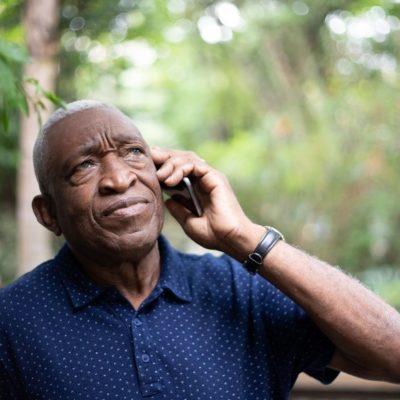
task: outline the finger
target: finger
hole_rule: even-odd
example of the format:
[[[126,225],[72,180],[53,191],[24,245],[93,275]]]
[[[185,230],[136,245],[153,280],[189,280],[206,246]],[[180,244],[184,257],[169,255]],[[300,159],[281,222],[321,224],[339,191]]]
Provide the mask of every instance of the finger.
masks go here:
[[[175,150],[156,148],[151,149],[153,160],[158,167],[157,174],[158,178],[161,182],[165,182],[169,186],[177,185],[181,181],[183,177],[192,174],[198,177],[200,177],[207,173],[209,168],[203,159],[199,158],[194,152],[190,151]]]
[[[157,175],[160,181],[165,183],[169,186],[173,186],[177,184],[181,181],[184,176],[188,176],[192,171],[194,167],[193,163],[189,162],[185,162],[184,160],[176,158],[169,158],[157,171]]]
[[[160,166],[157,166],[158,168],[156,173],[159,180],[161,182],[165,181],[173,172],[174,171],[174,167],[173,163],[169,162],[163,162],[165,163]]]
[[[165,149],[157,147],[151,147],[150,150],[151,155],[153,160],[156,165],[158,165],[162,164],[171,157],[171,152],[169,149]]]
[[[190,218],[194,218],[193,214],[183,206],[181,205],[177,202],[172,199],[169,199],[165,201],[165,203],[166,207],[170,213],[185,230],[185,228]]]
[[[197,166],[193,170],[193,175],[196,179],[198,185],[201,191],[205,193],[210,193],[214,190],[220,188],[225,187],[227,182],[224,175],[204,164],[204,165]]]
[[[177,165],[173,164],[173,169],[169,175],[165,178],[164,182],[169,186],[173,186],[178,184],[183,178],[183,177],[187,176],[191,174],[195,166],[192,162],[185,162],[187,163]]]

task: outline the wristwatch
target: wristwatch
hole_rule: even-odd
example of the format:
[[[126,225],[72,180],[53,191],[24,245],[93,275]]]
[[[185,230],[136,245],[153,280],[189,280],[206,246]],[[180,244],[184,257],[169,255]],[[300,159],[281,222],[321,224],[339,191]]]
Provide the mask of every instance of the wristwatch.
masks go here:
[[[276,229],[267,225],[265,234],[253,252],[249,254],[246,260],[244,261],[243,266],[249,273],[254,274],[258,273],[259,269],[262,264],[265,257],[271,250],[275,246],[277,242],[281,240],[285,240],[283,234]]]

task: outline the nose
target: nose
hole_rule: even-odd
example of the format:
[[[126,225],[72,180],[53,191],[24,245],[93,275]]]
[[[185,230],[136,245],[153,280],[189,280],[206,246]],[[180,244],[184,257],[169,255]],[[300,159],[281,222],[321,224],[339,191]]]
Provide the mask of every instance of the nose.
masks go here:
[[[136,182],[137,178],[135,173],[130,166],[126,165],[124,161],[115,156],[110,157],[106,156],[103,161],[102,166],[101,175],[99,183],[99,193],[106,195],[106,194],[123,193]]]

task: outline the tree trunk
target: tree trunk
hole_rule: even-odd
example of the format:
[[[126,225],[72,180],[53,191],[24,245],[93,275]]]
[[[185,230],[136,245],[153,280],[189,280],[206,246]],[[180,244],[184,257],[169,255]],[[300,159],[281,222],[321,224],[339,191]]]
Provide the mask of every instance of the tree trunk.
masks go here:
[[[17,193],[17,271],[19,275],[28,271],[38,264],[51,256],[50,234],[37,221],[32,211],[31,204],[32,199],[39,191],[33,169],[32,154],[33,146],[40,127],[39,118],[34,106],[38,99],[35,86],[27,83],[26,88],[29,106],[29,116],[21,115],[20,122],[20,160],[18,172]],[[36,79],[43,89],[53,91],[55,87],[55,83],[58,68],[56,58],[58,43],[57,35],[59,19],[59,0],[26,0],[23,22],[26,38],[26,44],[32,61],[24,69],[24,76]],[[47,108],[39,113],[42,121],[46,120],[52,109],[50,102],[42,100]]]

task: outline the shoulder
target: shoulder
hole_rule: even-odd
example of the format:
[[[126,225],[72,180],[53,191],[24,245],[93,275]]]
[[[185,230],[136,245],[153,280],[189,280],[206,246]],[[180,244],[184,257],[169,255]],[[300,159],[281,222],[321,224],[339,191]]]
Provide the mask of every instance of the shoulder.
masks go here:
[[[287,297],[270,283],[259,275],[253,275],[247,272],[243,267],[241,263],[225,254],[216,255],[208,253],[200,255],[183,253],[177,252],[180,260],[180,269],[182,276],[185,276],[193,292],[202,293],[206,296],[213,296],[224,302],[229,300],[238,301],[255,305],[266,306],[273,301],[280,302]]]
[[[48,281],[54,271],[52,271],[53,269],[54,260],[50,260],[41,264],[30,271],[21,276],[11,283],[4,287],[0,289],[0,301],[19,292],[31,289],[38,286],[42,285]]]
[[[230,301],[239,302],[244,306],[248,307],[255,315],[262,316],[269,323],[275,323],[279,325],[285,325],[294,321],[303,319],[305,315],[301,307],[297,305],[294,301],[263,277],[257,274],[254,275],[247,272],[243,267],[242,263],[224,254],[217,256],[209,254],[200,255],[182,254],[183,266],[190,286],[198,291],[203,291],[208,296],[213,295],[221,302]]]
[[[239,279],[241,281],[248,281],[251,277],[238,261],[224,254],[217,254],[217,255],[209,253],[199,254],[184,253],[177,251],[176,253],[179,258],[181,267],[186,275],[194,279],[198,278],[205,279],[213,279],[218,281],[235,278]]]
[[[8,316],[15,316],[22,313],[33,304],[43,304],[43,301],[47,294],[54,285],[56,279],[53,259],[38,266],[29,272],[20,277],[10,284],[5,287],[0,289],[0,324]]]

